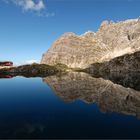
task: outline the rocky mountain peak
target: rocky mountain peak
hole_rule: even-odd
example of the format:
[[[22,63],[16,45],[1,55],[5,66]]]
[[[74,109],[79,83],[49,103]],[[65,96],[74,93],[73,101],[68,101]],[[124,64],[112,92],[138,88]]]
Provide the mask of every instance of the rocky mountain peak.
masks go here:
[[[67,38],[76,36],[76,34],[72,32],[67,32],[65,33],[60,37]]]
[[[64,33],[61,37],[56,40],[48,51],[44,54],[42,58],[41,63],[45,64],[54,65],[58,63],[64,64],[68,66],[73,68],[77,67],[81,68],[85,68],[94,63],[108,61],[116,57],[129,53],[133,53],[140,50],[140,19],[138,18],[136,19],[131,19],[124,21],[116,22],[103,21],[99,29],[96,33],[89,31],[79,36],[74,33],[70,32],[68,32]]]
[[[91,31],[87,31],[89,32],[86,32],[78,37],[82,38],[80,39],[86,39],[91,40],[95,39],[95,35],[97,34]]]
[[[106,20],[102,22],[99,29],[101,29],[99,30],[103,29],[109,25],[109,21]]]

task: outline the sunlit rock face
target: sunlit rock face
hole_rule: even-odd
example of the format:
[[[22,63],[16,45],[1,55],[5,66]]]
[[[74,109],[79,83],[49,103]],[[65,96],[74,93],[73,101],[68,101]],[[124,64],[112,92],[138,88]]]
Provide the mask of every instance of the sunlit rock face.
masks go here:
[[[64,64],[70,67],[75,68],[85,68],[94,63],[107,61],[111,59],[128,53],[132,53],[140,50],[140,19],[135,19],[131,20],[128,20],[115,23],[113,22],[104,21],[101,25],[99,29],[96,33],[90,31],[83,34],[79,36],[73,33],[69,32],[70,33],[65,33],[59,38],[55,41],[49,50],[45,53],[44,53],[42,58],[41,63],[52,65],[58,64],[59,63]]]
[[[110,22],[102,24],[96,35],[97,38],[100,38],[101,42],[109,46],[110,52],[107,54],[102,58],[103,60],[105,59],[109,60],[115,57],[117,57],[128,53],[132,53],[136,51],[140,50],[140,22],[139,17],[138,19],[134,19],[118,22],[119,23]]]
[[[73,73],[68,73],[64,75],[52,76],[44,78],[43,77],[43,81],[49,85],[54,91],[55,94],[60,97],[65,101],[68,102],[72,102],[76,100],[81,100],[87,103],[97,103],[101,110],[101,111],[106,112],[116,112],[120,113],[133,115],[139,117],[140,117],[140,92],[130,88],[126,88],[120,85],[114,83],[108,80],[105,80],[101,78],[94,78],[87,74],[83,73],[75,73],[71,72]]]
[[[86,67],[90,64],[98,61],[98,58],[102,57],[103,53],[107,51],[107,47],[102,42],[98,41],[99,40],[95,38],[95,33],[87,32],[89,33],[83,34],[85,35],[78,36],[73,33],[66,33],[63,35],[57,40],[56,40],[52,46],[43,56],[41,63],[49,64],[50,65],[54,65],[59,63],[67,65],[69,67],[75,68],[76,67],[83,68],[81,67]],[[100,47],[100,52],[99,50]],[[102,45],[102,49],[101,47]]]

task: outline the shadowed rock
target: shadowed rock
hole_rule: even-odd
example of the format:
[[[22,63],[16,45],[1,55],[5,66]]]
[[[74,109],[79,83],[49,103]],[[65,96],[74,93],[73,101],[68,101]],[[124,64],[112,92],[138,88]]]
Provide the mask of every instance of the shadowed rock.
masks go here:
[[[133,73],[137,73],[139,72],[140,74],[140,51],[137,52],[130,54],[128,54],[118,57],[106,62],[102,63],[95,63],[89,66],[90,67],[85,70],[85,71],[91,74],[92,73],[107,73],[118,72],[129,73],[129,72]]]

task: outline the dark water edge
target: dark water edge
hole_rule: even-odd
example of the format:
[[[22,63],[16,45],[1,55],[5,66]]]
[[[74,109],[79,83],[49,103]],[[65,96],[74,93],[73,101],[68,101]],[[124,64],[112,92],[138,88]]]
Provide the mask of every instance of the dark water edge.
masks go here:
[[[63,74],[58,74],[41,78],[26,78],[18,76],[17,77],[0,79],[0,113],[1,111],[0,120],[0,138],[140,138],[140,132],[139,134],[140,126],[140,99],[139,82],[139,78],[138,74],[134,74],[122,75],[124,77],[115,74],[101,78],[101,77],[91,75],[84,73],[70,72]],[[127,87],[131,86],[131,88]]]

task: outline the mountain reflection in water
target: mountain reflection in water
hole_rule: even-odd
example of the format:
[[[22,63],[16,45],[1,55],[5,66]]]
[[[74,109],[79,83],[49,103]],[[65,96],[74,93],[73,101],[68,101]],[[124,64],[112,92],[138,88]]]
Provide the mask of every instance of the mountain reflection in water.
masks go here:
[[[129,86],[138,89],[140,89],[140,87],[138,83],[140,80],[139,76],[135,74],[134,76],[133,74],[125,75],[113,74],[109,77],[104,77],[104,78],[112,80],[113,81],[105,80],[102,78],[95,78],[85,73],[70,72],[64,75],[56,75],[43,78],[43,82],[47,83],[53,90],[56,95],[60,97],[65,101],[68,102],[72,102],[79,99],[87,103],[97,103],[99,107],[102,112],[116,112],[135,116],[139,118],[140,118],[140,91],[137,91],[131,88],[126,88]],[[127,87],[123,87],[122,85],[126,86]],[[118,83],[118,84],[115,84],[115,82]]]
[[[73,72],[69,72],[67,73],[58,73],[57,75],[49,76],[43,78],[24,78],[20,76],[11,78],[13,77],[10,75],[1,75],[0,84],[0,113],[1,111],[0,120],[0,138],[68,138],[136,138],[140,138],[140,132],[139,134],[140,126],[140,90],[139,84],[140,78],[138,73],[132,74],[123,74],[113,73],[109,75],[90,75],[85,73]],[[32,75],[27,75],[29,77]]]

